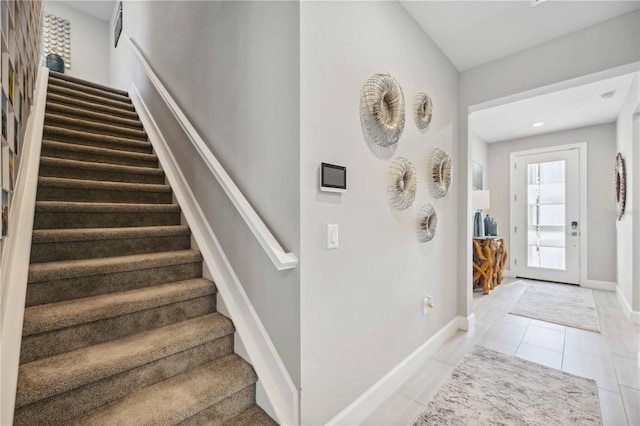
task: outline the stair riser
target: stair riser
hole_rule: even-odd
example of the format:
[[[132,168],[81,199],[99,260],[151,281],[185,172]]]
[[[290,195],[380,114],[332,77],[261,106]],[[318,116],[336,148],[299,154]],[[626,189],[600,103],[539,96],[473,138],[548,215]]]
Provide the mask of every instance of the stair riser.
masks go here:
[[[20,363],[24,363],[115,339],[138,333],[214,312],[216,311],[216,298],[214,293],[206,296],[179,302],[103,320],[38,334],[31,336],[23,337],[20,355]]]
[[[94,189],[59,187],[47,186],[39,185],[37,192],[37,201],[63,201],[86,202],[104,202],[127,203],[144,203],[167,204],[172,202],[172,194],[169,192],[150,192],[136,191],[116,190]]]
[[[66,81],[78,84],[84,87],[93,88],[101,90],[112,93],[118,94],[122,96],[128,96],[127,92],[123,90],[103,85],[74,77],[73,77],[68,74],[60,73],[53,71],[49,71],[49,78],[58,81]]]
[[[89,132],[96,134],[131,138],[146,141],[148,137],[144,131],[128,127],[120,126],[117,124],[93,122],[80,122],[74,119],[65,116],[59,117],[52,117],[48,115],[45,119],[45,124],[48,125],[63,127],[69,129],[78,131]],[[103,126],[102,124],[107,124],[112,127]]]
[[[61,95],[88,102],[95,103],[125,110],[133,111],[134,109],[129,98],[125,101],[119,100],[115,100],[101,96],[95,95],[84,91],[71,89],[53,85],[48,85],[48,93]]]
[[[106,213],[96,212],[40,212],[36,211],[34,222],[34,229],[61,229],[98,228],[132,227],[137,226],[159,226],[180,225],[180,213],[155,213],[133,212],[119,212],[115,213],[111,212]]]
[[[63,424],[71,418],[79,416],[123,397],[130,393],[188,371],[233,352],[233,334],[144,365],[67,392],[18,408],[15,413],[14,425]]]
[[[245,410],[250,408],[255,402],[255,384],[254,384],[220,401],[214,405],[187,419],[177,424],[176,426],[192,426],[217,425],[240,414]]]
[[[127,109],[122,109],[98,103],[88,102],[88,101],[75,98],[66,97],[66,96],[54,93],[47,93],[47,102],[55,102],[84,109],[101,113],[110,114],[131,119],[139,119],[136,113]]]
[[[129,101],[128,97],[123,95],[82,84],[77,83],[70,81],[53,77],[49,79],[49,87],[53,87],[53,86],[66,88],[74,90],[81,91],[88,94],[99,96],[111,99],[125,102]]]
[[[142,158],[133,158],[120,155],[115,151],[114,151],[113,155],[108,154],[89,153],[70,150],[49,146],[45,142],[42,146],[42,156],[92,162],[110,164],[134,166],[154,168],[158,166],[157,158],[150,159]]]
[[[38,243],[32,243],[31,254],[31,263],[37,263],[72,260],[116,256],[120,256],[190,249],[190,235],[172,235],[167,236],[136,238],[110,239],[106,240],[74,241]]]
[[[39,176],[46,177],[56,177],[77,179],[84,180],[107,181],[116,182],[137,183],[158,184],[165,184],[165,179],[163,174],[144,174],[119,171],[103,170],[87,168],[72,168],[61,166],[57,166],[41,164]]]
[[[49,130],[49,129],[45,127],[43,137],[48,140],[71,144],[109,149],[147,154],[152,154],[152,149],[151,145],[145,143],[143,146],[132,144],[109,137],[106,135],[96,135],[93,137],[90,135],[84,135],[80,136],[76,135],[69,135],[61,132]]]
[[[64,116],[73,119],[91,120],[98,123],[102,123],[120,126],[136,130],[143,130],[143,125],[138,119],[129,119],[111,114],[99,113],[84,109],[75,108],[68,105],[61,104],[54,102],[47,102],[46,107],[46,111]]]
[[[26,306],[31,306],[105,294],[179,281],[202,277],[202,262],[190,263],[130,271],[95,275],[34,283],[30,283],[27,287]]]

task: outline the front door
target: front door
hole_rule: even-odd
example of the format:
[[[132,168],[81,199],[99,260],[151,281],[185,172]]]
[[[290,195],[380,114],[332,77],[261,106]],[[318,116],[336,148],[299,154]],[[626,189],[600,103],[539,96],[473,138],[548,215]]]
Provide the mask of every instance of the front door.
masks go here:
[[[533,154],[515,155],[511,170],[514,175],[512,180],[515,184],[515,195],[512,199],[511,209],[515,209],[515,250],[514,263],[516,276],[526,278],[575,284],[579,284],[580,276],[580,198],[580,164],[579,149],[574,148],[564,150]]]

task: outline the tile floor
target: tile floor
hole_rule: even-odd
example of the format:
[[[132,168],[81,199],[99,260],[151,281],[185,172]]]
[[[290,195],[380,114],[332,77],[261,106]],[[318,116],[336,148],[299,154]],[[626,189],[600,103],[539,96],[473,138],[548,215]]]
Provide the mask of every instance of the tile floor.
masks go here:
[[[526,289],[530,281],[505,279],[502,284],[487,296],[474,292],[475,328],[469,332],[459,331],[436,351],[415,376],[408,381],[364,422],[369,425],[410,425],[450,375],[458,363],[470,348],[476,344],[507,354],[512,355],[576,375],[593,379],[597,382],[602,416],[605,425],[640,426],[640,326],[631,323],[626,320],[615,293],[593,290],[602,333],[591,332],[509,314],[509,310]]]

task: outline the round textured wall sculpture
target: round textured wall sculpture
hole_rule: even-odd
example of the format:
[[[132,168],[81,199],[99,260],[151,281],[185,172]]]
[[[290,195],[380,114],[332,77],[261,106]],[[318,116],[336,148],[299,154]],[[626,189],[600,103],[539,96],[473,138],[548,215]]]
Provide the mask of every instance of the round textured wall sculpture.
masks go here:
[[[430,160],[430,171],[431,175],[430,184],[430,191],[435,198],[440,198],[445,196],[448,192],[452,183],[453,171],[451,157],[444,150],[437,148],[432,152]]]
[[[620,221],[625,210],[626,196],[626,177],[625,162],[620,152],[616,155],[615,174],[616,202],[616,209],[617,219]]]
[[[414,165],[408,160],[399,156],[392,163],[389,168],[388,177],[388,185],[387,189],[390,203],[393,208],[397,210],[404,210],[411,206],[416,197],[417,187],[417,177]]]
[[[403,92],[397,81],[387,74],[376,74],[366,82],[362,90],[360,106],[360,116],[363,133],[367,139],[380,146],[387,147],[397,143],[403,131],[405,123],[405,104]]]
[[[421,208],[418,216],[416,224],[417,228],[417,238],[419,242],[426,242],[431,241],[434,237],[436,232],[438,220],[437,214],[433,206],[428,203]]]
[[[421,130],[427,129],[430,123],[432,118],[432,114],[433,106],[431,98],[425,93],[422,92],[417,94],[414,103],[414,120],[417,127]]]

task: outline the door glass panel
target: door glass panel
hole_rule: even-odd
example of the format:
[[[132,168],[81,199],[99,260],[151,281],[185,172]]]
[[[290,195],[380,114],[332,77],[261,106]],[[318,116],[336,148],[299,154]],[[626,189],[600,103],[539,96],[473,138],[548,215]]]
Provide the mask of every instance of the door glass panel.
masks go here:
[[[527,217],[528,232],[527,241],[528,245],[527,256],[527,263],[529,267],[534,267],[565,270],[566,266],[565,191],[565,160],[549,162],[528,164]]]

